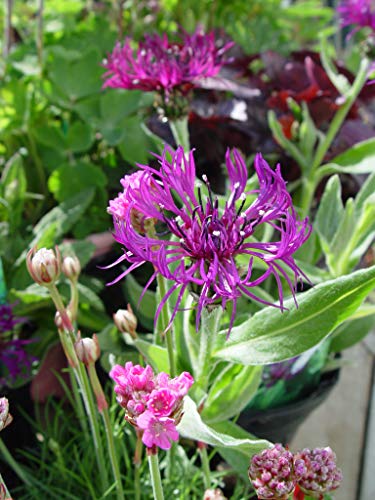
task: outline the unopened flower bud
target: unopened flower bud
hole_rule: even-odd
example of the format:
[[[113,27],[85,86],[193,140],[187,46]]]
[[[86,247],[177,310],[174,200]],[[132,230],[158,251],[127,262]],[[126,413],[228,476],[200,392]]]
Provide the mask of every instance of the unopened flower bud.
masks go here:
[[[336,464],[336,455],[329,446],[325,448],[305,449],[295,454],[294,459],[294,466],[296,479],[301,490],[306,494],[315,498],[319,498],[323,495],[338,488],[342,480],[342,473]]]
[[[69,308],[65,309],[66,316],[63,320],[59,311],[56,312],[54,322],[55,320],[55,324],[58,329],[58,330],[63,331],[63,330],[72,331],[73,329],[72,325],[73,319],[71,311],[70,311]]]
[[[79,275],[81,271],[81,267],[79,259],[75,256],[68,256],[63,259],[62,264],[62,270],[64,274],[69,280],[73,281],[77,281]]]
[[[132,337],[136,337],[137,319],[132,310],[132,309],[129,303],[126,310],[120,309],[113,315],[114,322],[119,331],[123,333],[129,333]]]
[[[92,339],[87,337],[88,338],[80,338],[74,345],[75,349],[78,359],[82,362],[87,366],[92,363],[96,362],[100,355],[100,348],[98,340],[96,335],[94,334]]]
[[[50,249],[42,248],[37,251],[35,247],[28,252],[26,261],[28,270],[34,281],[39,284],[44,286],[48,286],[54,283],[59,277],[61,270],[61,256],[58,247],[56,246],[54,251]]]
[[[216,488],[217,489],[207,489],[204,493],[204,495],[203,500],[227,500],[223,493],[220,489]]]
[[[249,473],[249,477],[255,489],[259,499],[287,500],[295,487],[295,481],[293,471],[293,455],[280,444],[276,444],[270,449],[263,450],[261,453],[253,456],[250,464]]]
[[[0,397],[0,432],[12,422],[13,418],[9,412],[9,403],[7,398],[6,397],[2,397],[1,399]]]

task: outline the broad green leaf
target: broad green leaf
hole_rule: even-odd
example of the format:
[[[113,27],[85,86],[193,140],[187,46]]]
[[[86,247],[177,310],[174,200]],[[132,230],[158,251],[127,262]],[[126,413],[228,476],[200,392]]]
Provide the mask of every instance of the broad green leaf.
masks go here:
[[[323,194],[315,219],[314,227],[320,236],[322,246],[325,253],[328,253],[330,248],[330,244],[338,228],[343,215],[344,209],[341,197],[341,183],[338,175],[334,175],[328,181]]]
[[[227,447],[217,447],[217,449],[226,462],[231,466],[236,473],[240,475],[246,480],[248,480],[248,469],[252,455],[259,452],[268,447],[268,446],[254,452],[250,455],[247,455],[235,449]],[[243,439],[248,439],[252,440],[257,438],[241,427],[230,420],[220,422],[211,424],[209,426],[216,431],[224,434],[228,434],[234,438]]]
[[[285,305],[289,310],[282,313],[278,310],[270,307],[263,309],[241,325],[234,327],[228,340],[224,341],[226,332],[222,332],[220,345],[214,354],[217,358],[247,365],[265,364],[282,361],[300,354],[315,346],[331,333],[336,327],[349,318],[375,286],[375,266],[367,269],[357,271],[353,273],[318,285],[308,291],[296,296],[300,307],[296,308],[292,299],[285,301]]]
[[[364,338],[375,326],[375,311],[374,314],[360,318],[351,319],[343,323],[336,328],[332,334],[332,338],[330,346],[330,352],[340,352],[354,345]]]
[[[147,363],[151,364],[155,371],[160,372],[170,373],[169,363],[167,350],[164,348],[143,340],[138,337],[134,342],[134,344],[140,352],[146,359]]]
[[[180,423],[177,427],[181,435],[186,438],[202,442],[216,447],[229,449],[237,451],[249,460],[252,455],[259,452],[264,449],[270,447],[270,443],[266,440],[249,437],[245,438],[238,438],[215,430],[204,422],[197,410],[196,403],[187,395],[184,399],[184,407],[183,416]]]
[[[6,164],[1,176],[0,193],[8,209],[8,219],[11,227],[14,231],[17,229],[20,223],[23,210],[25,197],[27,186],[27,182],[25,172],[21,155],[17,152]]]
[[[59,166],[56,170],[54,170],[48,180],[48,188],[53,194],[57,201],[61,202],[75,195],[77,195],[87,188],[102,188],[106,185],[107,179],[101,168],[93,164],[80,161],[74,164],[67,163]]]
[[[145,163],[150,156],[149,152],[152,147],[151,141],[144,131],[139,117],[129,117],[124,120],[122,124],[124,128],[124,134],[122,142],[118,146],[120,153],[124,160],[132,164],[135,163]]]
[[[94,191],[93,189],[86,189],[77,195],[65,201],[56,207],[55,207],[43,217],[33,229],[33,233],[34,237],[28,246],[17,259],[15,265],[19,266],[25,258],[28,249],[33,247],[44,241],[47,234],[53,236],[53,241],[56,241],[69,231],[71,227],[75,224],[85,211],[93,199]]]
[[[261,380],[262,367],[258,366],[249,366],[245,367],[242,365],[229,365],[226,370],[222,372],[220,377],[216,379],[209,392],[205,402],[202,417],[207,423],[219,422],[233,417],[243,410],[247,405],[255,393]]]
[[[83,123],[79,121],[75,121],[69,128],[66,137],[66,147],[71,151],[75,153],[81,153],[87,151],[92,145],[94,141],[94,135],[91,126]]]
[[[100,112],[102,124],[107,124],[111,123],[113,124],[121,122],[123,118],[135,113],[139,109],[142,92],[135,90],[130,90],[109,89],[101,95],[100,102]]]
[[[362,174],[375,172],[375,139],[369,139],[358,143],[343,153],[332,159],[330,163],[321,167],[318,172],[320,178],[333,173]]]
[[[49,77],[55,86],[65,97],[69,103],[73,104],[79,99],[99,92],[102,84],[101,78],[103,71],[100,65],[101,61],[101,56],[99,51],[95,48],[83,54],[80,58],[72,61],[60,56],[55,55],[54,59],[47,69]]]
[[[122,282],[122,286],[126,299],[132,307],[135,314],[142,325],[149,330],[153,330],[154,324],[154,320],[156,309],[156,302],[155,293],[148,289],[144,294],[140,303],[139,301],[144,289],[130,273]]]
[[[49,147],[55,150],[65,150],[66,146],[66,141],[63,132],[56,126],[48,125],[36,127],[31,131],[35,137],[36,141],[41,144]]]
[[[93,255],[96,248],[94,244],[90,241],[86,240],[74,240],[70,241],[65,241],[59,246],[62,256],[69,256],[76,255],[80,262],[82,268],[89,262]]]
[[[87,308],[91,307],[96,310],[104,312],[105,308],[103,303],[96,293],[92,291],[89,287],[85,286],[81,283],[78,283],[77,286],[80,296],[80,308]]]

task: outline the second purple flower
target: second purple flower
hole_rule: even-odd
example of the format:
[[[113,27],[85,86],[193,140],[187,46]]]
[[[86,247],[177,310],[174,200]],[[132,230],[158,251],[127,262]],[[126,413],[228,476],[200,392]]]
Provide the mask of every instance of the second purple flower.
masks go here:
[[[197,301],[197,328],[204,307],[218,303],[224,308],[229,300],[234,302],[230,329],[236,315],[236,302],[242,294],[261,303],[275,306],[259,296],[254,289],[272,275],[275,279],[279,302],[276,306],[284,310],[282,277],[294,296],[297,283],[304,275],[294,261],[293,254],[308,239],[311,229],[307,219],[299,220],[294,209],[279,167],[274,172],[260,154],[256,155],[254,165],[259,187],[255,189],[249,189],[247,168],[243,159],[237,150],[227,151],[225,160],[229,179],[230,196],[225,200],[213,193],[205,175],[202,182],[197,180],[193,152],[186,154],[181,147],[174,151],[166,146],[163,155],[159,157],[160,171],[148,165],[139,165],[142,171],[125,177],[122,181],[125,190],[110,203],[109,212],[113,215],[116,240],[125,247],[125,253],[115,264],[126,260],[132,264],[114,281],[120,280],[133,270],[146,262],[150,262],[155,270],[147,286],[160,274],[173,283],[159,306],[157,315],[174,290],[179,290],[171,321],[179,308],[185,290],[192,292]],[[272,227],[274,235],[271,241],[262,242],[255,239],[255,231],[264,224]]]

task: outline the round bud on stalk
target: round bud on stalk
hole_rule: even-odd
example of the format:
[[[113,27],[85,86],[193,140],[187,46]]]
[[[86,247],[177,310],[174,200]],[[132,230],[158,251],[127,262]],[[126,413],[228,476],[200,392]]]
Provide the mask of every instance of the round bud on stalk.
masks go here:
[[[7,398],[6,397],[2,397],[1,399],[0,397],[0,432],[12,422],[13,418],[9,412],[9,403]]]
[[[69,308],[65,309],[67,316],[67,318],[69,322],[68,324],[65,324],[63,320],[59,311],[56,311],[54,321],[57,328],[61,331],[65,330],[70,331],[72,330],[72,325],[73,319],[72,314]]]
[[[276,444],[270,449],[263,450],[260,454],[256,454],[252,458],[249,469],[249,477],[255,489],[259,499],[287,500],[295,487],[295,482],[293,470],[293,455],[280,444]]]
[[[58,247],[56,246],[54,251],[50,249],[42,248],[36,252],[36,247],[33,248],[28,252],[26,261],[28,270],[31,276],[35,282],[43,286],[48,286],[53,284],[59,277],[61,270],[61,256]]]
[[[324,494],[339,488],[343,476],[341,470],[337,467],[335,454],[329,446],[325,448],[316,448],[312,450],[306,448],[294,455],[294,466],[296,479],[301,490],[306,494],[315,498],[319,498]]]
[[[100,355],[100,348],[98,340],[96,335],[94,334],[92,339],[90,338],[80,338],[74,345],[75,349],[78,359],[82,362],[87,366],[97,361]]]
[[[214,489],[207,489],[204,493],[204,495],[203,500],[227,500],[227,497],[225,497],[222,491],[218,488]]]
[[[75,256],[68,256],[63,259],[62,264],[62,270],[64,274],[69,280],[76,282],[81,271],[81,267],[79,259]]]
[[[136,337],[137,319],[132,310],[132,309],[129,303],[126,310],[120,309],[113,315],[113,319],[116,326],[120,332],[124,333],[128,333],[134,338]]]

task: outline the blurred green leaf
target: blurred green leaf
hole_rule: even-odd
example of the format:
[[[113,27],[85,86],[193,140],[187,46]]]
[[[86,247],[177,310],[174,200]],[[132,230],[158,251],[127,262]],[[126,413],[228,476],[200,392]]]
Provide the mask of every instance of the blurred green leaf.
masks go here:
[[[69,127],[68,132],[66,138],[66,142],[67,148],[71,151],[75,153],[81,153],[87,151],[92,145],[94,141],[94,134],[90,126],[81,122],[76,121]]]
[[[124,292],[125,298],[130,304],[136,316],[140,322],[147,330],[152,331],[154,326],[154,320],[156,309],[156,300],[155,293],[148,289],[144,294],[139,305],[139,301],[144,288],[136,280],[131,274],[128,274],[121,284]]]
[[[261,378],[262,368],[259,366],[245,366],[241,365],[228,365],[226,369],[221,372],[220,377],[216,379],[210,389],[201,416],[208,423],[219,422],[233,417],[239,413],[246,407],[258,388]]]
[[[68,163],[61,165],[55,170],[52,173],[48,180],[48,187],[56,199],[61,202],[81,193],[84,190],[88,188],[102,188],[106,185],[107,179],[101,168],[95,165],[81,161],[80,161],[72,165]]]
[[[330,163],[321,167],[318,171],[319,178],[322,178],[327,175],[331,175],[333,173],[362,174],[375,172],[375,139],[369,139],[358,143],[338,156],[332,159]]]
[[[337,327],[332,334],[332,338],[330,346],[330,352],[340,352],[354,345],[363,339],[368,333],[374,329],[375,325],[375,313],[361,318],[350,319]]]

